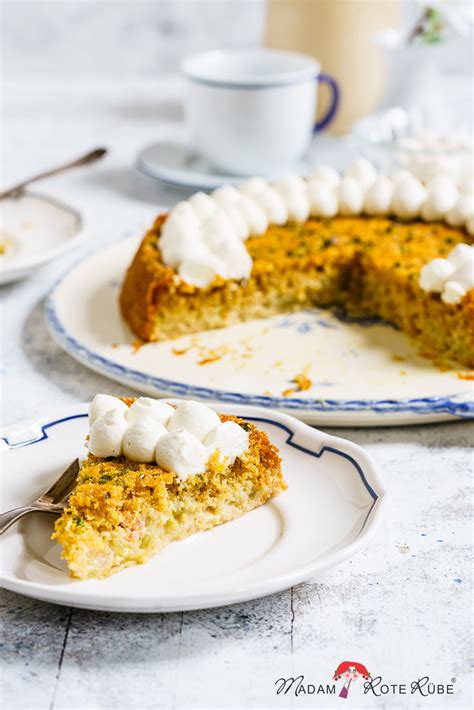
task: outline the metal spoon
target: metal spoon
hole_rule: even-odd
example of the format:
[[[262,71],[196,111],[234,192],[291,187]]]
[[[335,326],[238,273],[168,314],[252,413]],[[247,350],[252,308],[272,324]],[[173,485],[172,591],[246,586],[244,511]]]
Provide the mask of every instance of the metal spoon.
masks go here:
[[[15,196],[21,193],[26,187],[32,183],[42,179],[48,177],[64,172],[72,168],[90,164],[104,157],[107,153],[107,148],[98,148],[75,160],[53,169],[43,172],[24,181],[7,190],[0,192],[0,200],[1,200],[7,197]]]

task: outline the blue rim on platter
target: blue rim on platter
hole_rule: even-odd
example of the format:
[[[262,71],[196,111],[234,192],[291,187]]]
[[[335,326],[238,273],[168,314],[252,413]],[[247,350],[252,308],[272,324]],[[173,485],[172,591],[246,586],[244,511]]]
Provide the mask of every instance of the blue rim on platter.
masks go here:
[[[426,397],[410,399],[370,399],[366,400],[338,399],[305,399],[294,397],[277,397],[254,394],[248,394],[192,385],[159,377],[126,367],[103,356],[87,347],[69,334],[59,318],[55,302],[55,296],[62,283],[83,259],[81,259],[68,270],[53,286],[46,299],[45,312],[46,321],[54,338],[62,348],[81,363],[100,373],[123,381],[132,386],[152,388],[160,393],[182,397],[225,402],[236,404],[305,412],[334,413],[367,412],[381,415],[388,414],[446,415],[467,419],[474,419],[474,402],[471,392],[457,393],[451,395]]]

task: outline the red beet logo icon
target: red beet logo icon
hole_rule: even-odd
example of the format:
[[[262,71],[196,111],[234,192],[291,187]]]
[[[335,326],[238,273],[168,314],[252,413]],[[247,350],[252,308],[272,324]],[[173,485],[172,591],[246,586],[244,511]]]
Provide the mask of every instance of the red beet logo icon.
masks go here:
[[[342,661],[337,668],[332,679],[336,681],[344,678],[344,684],[338,697],[346,698],[348,697],[350,686],[352,682],[357,680],[361,676],[364,680],[368,680],[371,677],[369,672],[363,664],[352,661]]]

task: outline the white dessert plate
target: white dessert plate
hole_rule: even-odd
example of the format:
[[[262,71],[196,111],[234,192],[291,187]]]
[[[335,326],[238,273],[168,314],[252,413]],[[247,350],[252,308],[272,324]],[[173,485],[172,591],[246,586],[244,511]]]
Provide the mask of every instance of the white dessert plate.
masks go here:
[[[218,606],[256,598],[281,590],[318,575],[321,571],[353,555],[364,547],[373,533],[384,503],[385,491],[374,464],[361,448],[346,440],[327,435],[283,414],[251,407],[220,405],[218,410],[242,416],[264,430],[279,449],[288,490],[261,507],[236,520],[170,545],[147,564],[124,570],[104,580],[75,580],[68,576],[65,564],[60,557],[60,547],[50,539],[53,527],[53,516],[33,513],[0,537],[2,581],[5,587],[13,591],[46,601],[92,609],[116,611],[167,612]],[[2,463],[2,505],[6,510],[27,503],[48,487],[75,457],[85,455],[84,441],[87,431],[87,405],[78,405],[54,417],[8,431],[0,442]]]
[[[25,277],[34,272],[40,267],[78,245],[83,233],[83,222],[80,214],[70,207],[56,200],[39,194],[26,192],[19,196],[2,200],[0,204],[1,217],[0,242],[5,251],[0,256],[0,284],[11,282]]]
[[[404,335],[390,327],[379,323],[343,322],[327,311],[311,310],[259,320],[161,343],[140,344],[121,317],[118,301],[121,282],[139,243],[134,237],[94,254],[74,267],[54,288],[47,301],[46,316],[52,335],[67,352],[86,366],[115,380],[151,395],[174,395],[196,399],[260,406],[288,412],[310,424],[371,426],[409,424],[474,416],[473,383],[459,378],[455,371],[442,372],[416,353],[416,349]]]
[[[198,190],[212,190],[226,184],[237,185],[244,181],[245,177],[221,173],[214,168],[205,158],[201,156],[185,141],[174,138],[161,140],[146,147],[138,154],[136,165],[137,169],[147,176],[174,186]],[[309,174],[314,163],[309,152],[307,156],[292,166],[288,166],[279,173],[264,174],[269,179],[275,179],[290,172],[302,175]]]

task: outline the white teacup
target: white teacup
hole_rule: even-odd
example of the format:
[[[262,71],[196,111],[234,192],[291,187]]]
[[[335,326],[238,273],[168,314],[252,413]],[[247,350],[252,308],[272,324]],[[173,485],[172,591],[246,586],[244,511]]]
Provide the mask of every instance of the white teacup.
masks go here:
[[[194,147],[217,168],[229,173],[242,175],[265,174],[288,167],[302,156],[308,148],[315,130],[320,130],[329,124],[337,109],[339,92],[336,84],[332,78],[321,73],[319,63],[308,55],[278,50],[257,49],[253,50],[227,50],[206,52],[186,58],[182,66],[187,82],[185,100],[186,117]],[[328,83],[332,90],[332,102],[327,114],[318,124],[314,125],[318,82]]]

